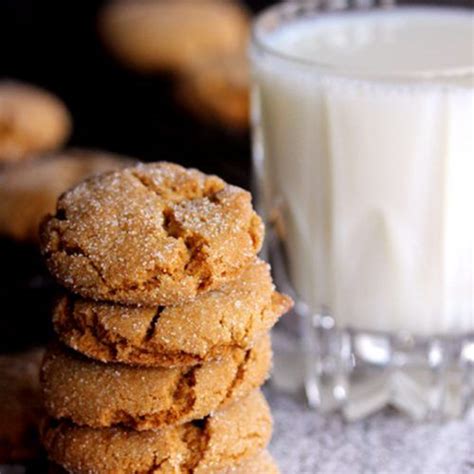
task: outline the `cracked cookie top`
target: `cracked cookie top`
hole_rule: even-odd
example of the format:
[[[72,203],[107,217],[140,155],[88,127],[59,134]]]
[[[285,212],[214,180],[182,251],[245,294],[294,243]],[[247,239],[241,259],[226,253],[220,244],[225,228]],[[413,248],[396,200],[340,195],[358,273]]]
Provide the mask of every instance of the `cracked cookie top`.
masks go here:
[[[208,474],[224,472],[226,468],[257,456],[267,445],[271,434],[271,418],[268,405],[260,392],[256,391],[225,409],[214,413],[196,422],[192,422],[159,430],[135,431],[120,427],[102,428],[79,427],[68,422],[49,420],[42,429],[42,438],[50,459],[63,467],[69,472],[84,474],[95,472],[115,474],[144,473]]]
[[[249,193],[237,187],[229,185],[217,177],[169,163],[140,164],[140,165],[94,177],[80,184],[59,198],[55,215],[44,220],[40,233],[42,250],[50,271],[57,280],[71,291],[88,298],[133,305],[167,305],[185,302],[234,278],[253,261],[261,246],[263,235],[263,223],[253,210]]]
[[[188,366],[226,356],[235,348],[248,349],[256,339],[269,330],[280,316],[290,308],[292,303],[289,297],[275,292],[268,264],[257,259],[237,279],[227,283],[218,289],[201,295],[192,301],[181,305],[150,307],[133,307],[93,301],[67,295],[58,301],[53,313],[54,328],[64,343],[88,356],[105,362],[112,361],[151,366]]]
[[[57,419],[67,419],[78,425],[98,428],[119,425],[138,430],[158,429],[168,425],[179,424],[200,418],[244,397],[264,383],[270,368],[271,358],[270,338],[267,334],[252,349],[246,350],[235,349],[228,358],[191,367],[170,369],[134,367],[122,364],[106,364],[91,360],[59,344],[52,346],[48,351],[42,367],[42,385],[44,405],[49,415]]]

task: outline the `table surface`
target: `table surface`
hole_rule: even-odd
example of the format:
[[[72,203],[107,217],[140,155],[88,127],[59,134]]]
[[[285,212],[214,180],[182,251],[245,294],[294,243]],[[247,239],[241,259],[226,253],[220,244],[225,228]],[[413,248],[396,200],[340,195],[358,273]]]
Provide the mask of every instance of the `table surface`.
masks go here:
[[[460,474],[474,473],[474,413],[464,420],[453,421],[443,425],[427,423],[421,424],[412,422],[396,413],[388,411],[374,416],[366,420],[350,424],[346,423],[338,416],[323,416],[306,407],[303,400],[266,388],[266,394],[272,408],[275,424],[271,448],[272,453],[277,460],[282,474]]]
[[[474,474],[474,409],[464,420],[456,420],[445,423],[416,423],[399,413],[389,409],[358,422],[347,423],[338,415],[323,415],[307,407],[303,394],[293,388],[301,385],[303,376],[297,348],[299,344],[294,334],[290,335],[287,331],[276,330],[273,335],[274,359],[274,376],[264,390],[272,409],[275,424],[271,448],[272,453],[277,460],[282,474],[469,474]],[[294,394],[289,394],[291,387]]]

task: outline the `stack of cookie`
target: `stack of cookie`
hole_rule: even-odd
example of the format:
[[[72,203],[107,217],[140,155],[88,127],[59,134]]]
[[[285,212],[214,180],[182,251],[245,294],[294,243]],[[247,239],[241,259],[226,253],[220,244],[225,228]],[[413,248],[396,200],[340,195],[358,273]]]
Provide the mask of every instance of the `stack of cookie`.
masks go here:
[[[259,388],[268,374],[272,357],[268,332],[280,315],[289,309],[292,300],[274,290],[268,266],[256,257],[264,234],[261,221],[252,209],[250,194],[215,177],[167,163],[134,166],[95,177],[79,185],[59,198],[56,214],[43,221],[40,243],[50,272],[70,292],[59,301],[54,312],[54,325],[60,341],[50,348],[42,368],[42,383],[45,406],[50,417],[43,426],[42,437],[50,459],[70,473],[269,473],[278,471],[266,450],[271,433],[271,415]]]

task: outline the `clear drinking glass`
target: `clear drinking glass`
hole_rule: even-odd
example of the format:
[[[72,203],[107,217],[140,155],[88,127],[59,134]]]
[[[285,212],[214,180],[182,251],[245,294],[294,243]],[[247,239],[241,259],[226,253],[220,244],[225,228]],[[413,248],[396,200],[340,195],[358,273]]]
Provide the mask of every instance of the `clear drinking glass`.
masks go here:
[[[253,81],[252,100],[254,176],[257,203],[267,225],[267,250],[279,285],[294,296],[301,329],[301,339],[304,355],[306,393],[310,403],[323,411],[341,410],[348,420],[364,417],[386,406],[395,407],[418,419],[459,417],[474,404],[474,282],[473,278],[474,206],[474,88],[472,68],[445,68],[441,70],[398,71],[382,74],[355,66],[343,67],[301,58],[280,49],[270,39],[296,21],[384,9],[395,11],[399,6],[386,4],[308,1],[279,4],[262,13],[254,23],[251,51]],[[361,28],[355,41],[370,33]]]

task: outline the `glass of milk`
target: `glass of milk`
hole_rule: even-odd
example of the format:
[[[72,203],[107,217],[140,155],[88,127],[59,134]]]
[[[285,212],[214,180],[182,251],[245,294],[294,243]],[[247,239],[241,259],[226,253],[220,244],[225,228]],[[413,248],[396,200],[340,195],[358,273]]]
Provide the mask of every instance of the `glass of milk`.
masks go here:
[[[278,4],[259,16],[254,25],[251,50],[253,76],[254,174],[258,201],[269,230],[267,245],[278,282],[294,293],[302,327],[302,344],[305,356],[305,385],[309,402],[322,410],[339,410],[349,419],[361,418],[390,404],[417,419],[448,418],[463,415],[474,403],[474,15],[471,9],[422,6],[369,5],[366,1],[346,3],[300,2]]]

